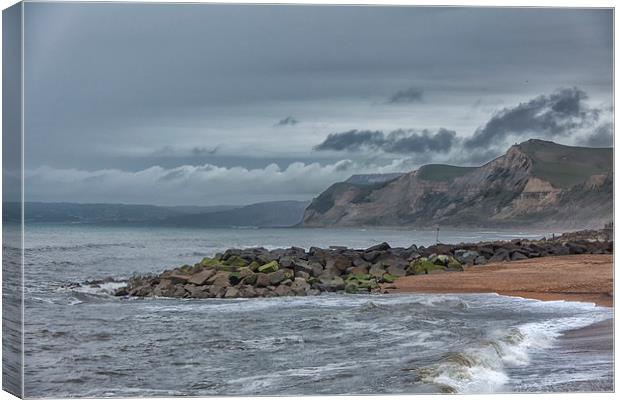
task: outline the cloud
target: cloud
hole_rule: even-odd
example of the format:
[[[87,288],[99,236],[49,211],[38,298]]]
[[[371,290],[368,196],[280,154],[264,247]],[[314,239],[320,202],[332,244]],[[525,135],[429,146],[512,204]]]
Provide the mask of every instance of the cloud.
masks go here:
[[[329,150],[336,151],[382,150],[387,153],[392,153],[397,154],[435,152],[442,153],[448,152],[457,141],[456,132],[451,130],[440,128],[435,134],[426,129],[421,131],[407,130],[395,130],[386,135],[382,131],[358,130],[353,130],[345,132],[329,134],[327,138],[321,143],[313,148],[321,152]]]
[[[464,142],[465,148],[472,149],[494,145],[503,144],[508,138],[530,136],[549,138],[560,136],[569,136],[579,129],[590,126],[598,121],[601,110],[589,107],[585,102],[587,95],[583,90],[576,88],[560,89],[550,95],[542,95],[511,108],[505,108],[498,112],[483,126],[477,129],[473,135]]]
[[[215,154],[219,150],[219,146],[216,146],[212,148],[200,147],[193,147],[191,151],[192,155],[198,156],[211,155]]]
[[[279,121],[274,125],[275,127],[288,126],[293,126],[298,124],[299,122],[297,119],[291,116],[287,116],[287,117],[282,119]]]
[[[423,98],[423,90],[418,88],[411,87],[407,89],[398,91],[391,96],[387,101],[388,104],[402,104],[417,103],[422,102]]]
[[[261,201],[280,200],[304,200],[312,198],[335,182],[344,180],[356,173],[399,172],[411,167],[409,160],[395,160],[388,164],[364,163],[345,159],[329,164],[294,162],[283,168],[271,163],[263,168],[223,167],[210,164],[198,165],[185,165],[168,169],[156,166],[137,171],[114,169],[105,169],[90,171],[75,169],[60,169],[46,166],[26,171],[29,201],[107,202],[171,205],[188,204],[206,205],[223,204],[248,204]]]
[[[594,132],[590,135],[584,137],[578,141],[578,145],[579,144],[591,147],[609,147],[613,146],[613,135],[614,131],[612,122],[608,122],[602,124],[595,128]]]

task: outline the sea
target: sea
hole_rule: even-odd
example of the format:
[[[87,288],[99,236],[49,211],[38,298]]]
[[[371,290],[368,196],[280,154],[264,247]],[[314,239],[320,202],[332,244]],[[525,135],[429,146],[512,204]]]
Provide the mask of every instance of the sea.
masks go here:
[[[25,227],[24,385],[26,398],[173,396],[464,393],[583,391],[613,391],[612,336],[608,334],[577,345],[580,330],[613,318],[613,310],[592,304],[560,301],[547,302],[488,294],[323,294],[319,296],[254,299],[213,299],[117,298],[110,294],[133,274],[158,273],[168,268],[194,263],[229,248],[260,247],[270,248],[342,245],[360,249],[385,241],[394,247],[435,244],[437,231],[374,229],[196,229],[41,224]],[[441,230],[439,240],[445,243],[474,242],[485,240],[542,237],[546,232],[462,231]],[[112,281],[92,286],[85,283],[94,280]],[[563,339],[566,332],[574,332],[570,342]]]

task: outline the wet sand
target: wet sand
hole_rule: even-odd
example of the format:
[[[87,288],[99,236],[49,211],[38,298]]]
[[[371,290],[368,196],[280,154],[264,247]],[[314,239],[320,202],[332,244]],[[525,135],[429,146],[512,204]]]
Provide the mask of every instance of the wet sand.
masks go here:
[[[401,277],[393,285],[383,285],[386,292],[468,293],[497,293],[502,295],[515,296],[544,300],[559,300],[593,302],[600,306],[613,307],[613,255],[609,254],[594,255],[588,254],[537,258],[518,261],[498,263],[469,267],[463,272],[457,272]]]

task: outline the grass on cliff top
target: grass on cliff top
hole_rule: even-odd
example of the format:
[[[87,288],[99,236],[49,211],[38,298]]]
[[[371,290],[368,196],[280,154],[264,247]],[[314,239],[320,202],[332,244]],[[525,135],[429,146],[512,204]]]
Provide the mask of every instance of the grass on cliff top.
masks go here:
[[[530,140],[519,145],[523,152],[532,158],[533,164],[533,172],[535,176],[548,181],[554,186],[566,189],[583,182],[591,176],[597,174],[606,174],[611,171],[613,164],[613,148],[595,148],[567,146],[540,140]]]
[[[430,165],[425,165],[420,168],[417,176],[421,179],[429,181],[450,181],[456,178],[464,175],[473,170],[477,167],[463,167],[440,164],[428,164]]]

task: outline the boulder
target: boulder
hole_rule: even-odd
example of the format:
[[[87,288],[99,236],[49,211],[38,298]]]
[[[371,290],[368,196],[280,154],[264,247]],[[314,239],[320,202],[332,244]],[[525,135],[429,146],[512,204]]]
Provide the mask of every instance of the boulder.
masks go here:
[[[190,295],[193,298],[207,298],[211,297],[210,290],[208,286],[202,285],[204,286],[195,286],[189,289]]]
[[[503,249],[498,249],[494,254],[489,260],[489,262],[493,263],[494,262],[499,262],[508,261],[510,258],[509,253],[507,250]]]
[[[370,251],[362,254],[362,258],[367,261],[371,263],[374,263],[376,259],[380,256],[381,256],[382,252],[378,251]]]
[[[387,268],[388,275],[389,274],[400,277],[403,276],[407,275],[406,266],[400,265],[392,265]]]
[[[382,277],[383,276],[385,272],[385,268],[382,265],[378,264],[373,264],[369,270],[369,274],[374,277],[378,279]]]
[[[262,273],[271,273],[279,270],[279,266],[278,262],[274,260],[270,262],[259,267],[258,266],[258,271]]]
[[[371,252],[378,251],[380,252],[388,250],[391,248],[389,244],[387,242],[383,242],[381,243],[370,247],[365,250],[366,253]]]
[[[478,257],[479,257],[480,253],[476,252],[477,251],[458,249],[460,250],[455,250],[454,255],[455,258],[460,262],[464,264],[468,264],[470,265],[474,264],[474,260]]]
[[[191,275],[182,274],[176,273],[172,273],[167,276],[166,279],[170,280],[173,284],[184,284],[188,282],[191,277]]]
[[[207,279],[206,283],[212,285],[216,285],[222,287],[226,287],[230,286],[230,273],[225,271],[218,271],[215,275]]]
[[[294,265],[293,259],[289,256],[284,256],[280,258],[278,262],[280,267],[283,268],[292,268]]]
[[[352,266],[351,260],[343,256],[339,255],[335,257],[326,257],[326,264],[325,269],[335,269],[342,272],[348,268]]]
[[[569,242],[565,244],[565,247],[569,249],[568,250],[569,254],[581,254],[588,253],[588,249],[584,246],[576,243],[570,242]]]
[[[202,285],[206,284],[207,280],[212,277],[216,274],[216,270],[214,269],[203,269],[203,270],[193,275],[189,278],[187,282],[196,285]]]
[[[349,274],[360,275],[368,274],[369,270],[369,268],[367,267],[354,267],[352,268],[351,268],[347,271]]]
[[[247,285],[245,285],[239,288],[239,296],[243,298],[253,298],[257,296],[257,294],[256,290],[253,286]]]
[[[474,261],[474,265],[483,265],[487,263],[487,258],[481,255],[477,257],[476,257]]]
[[[246,266],[248,265],[247,261],[242,258],[238,255],[233,255],[225,259],[224,263],[229,266],[242,267]]]
[[[409,275],[410,274],[416,275],[427,274],[434,273],[432,272],[438,270],[445,271],[446,266],[432,262],[426,257],[422,257],[414,261],[410,265],[407,271]]]
[[[516,251],[512,253],[511,258],[510,256],[511,261],[515,261],[528,259],[528,257],[524,254],[518,251]]]
[[[312,276],[308,273],[303,271],[296,271],[294,275],[297,278],[301,278],[306,281]]]
[[[270,282],[274,286],[281,283],[286,280],[294,277],[294,272],[293,274],[292,270],[286,269],[281,269],[279,270],[268,274]]]
[[[352,258],[352,263],[354,267],[364,268],[368,269],[369,267],[370,269],[371,263],[365,260],[358,255],[355,256],[357,257]]]
[[[337,276],[333,277],[329,276],[323,276],[323,275],[319,277],[319,282],[325,286],[326,290],[330,291],[334,291],[343,290],[344,288],[344,281],[341,277]]]
[[[270,285],[271,284],[270,277],[268,274],[262,273],[257,273],[256,276],[256,281],[255,283],[257,287],[266,287]]]
[[[229,287],[228,289],[227,287],[225,294],[224,293],[224,298],[235,298],[239,297],[239,291],[237,288],[233,287]]]
[[[293,294],[293,292],[290,286],[282,285],[281,285],[277,287],[273,291],[276,295],[281,297],[294,295]]]
[[[295,295],[305,295],[310,288],[310,286],[307,281],[302,278],[295,278],[291,285],[290,284],[291,289]]]
[[[353,294],[357,294],[359,291],[359,287],[357,283],[353,281],[348,281],[350,282],[347,282],[344,289],[346,293]]]

